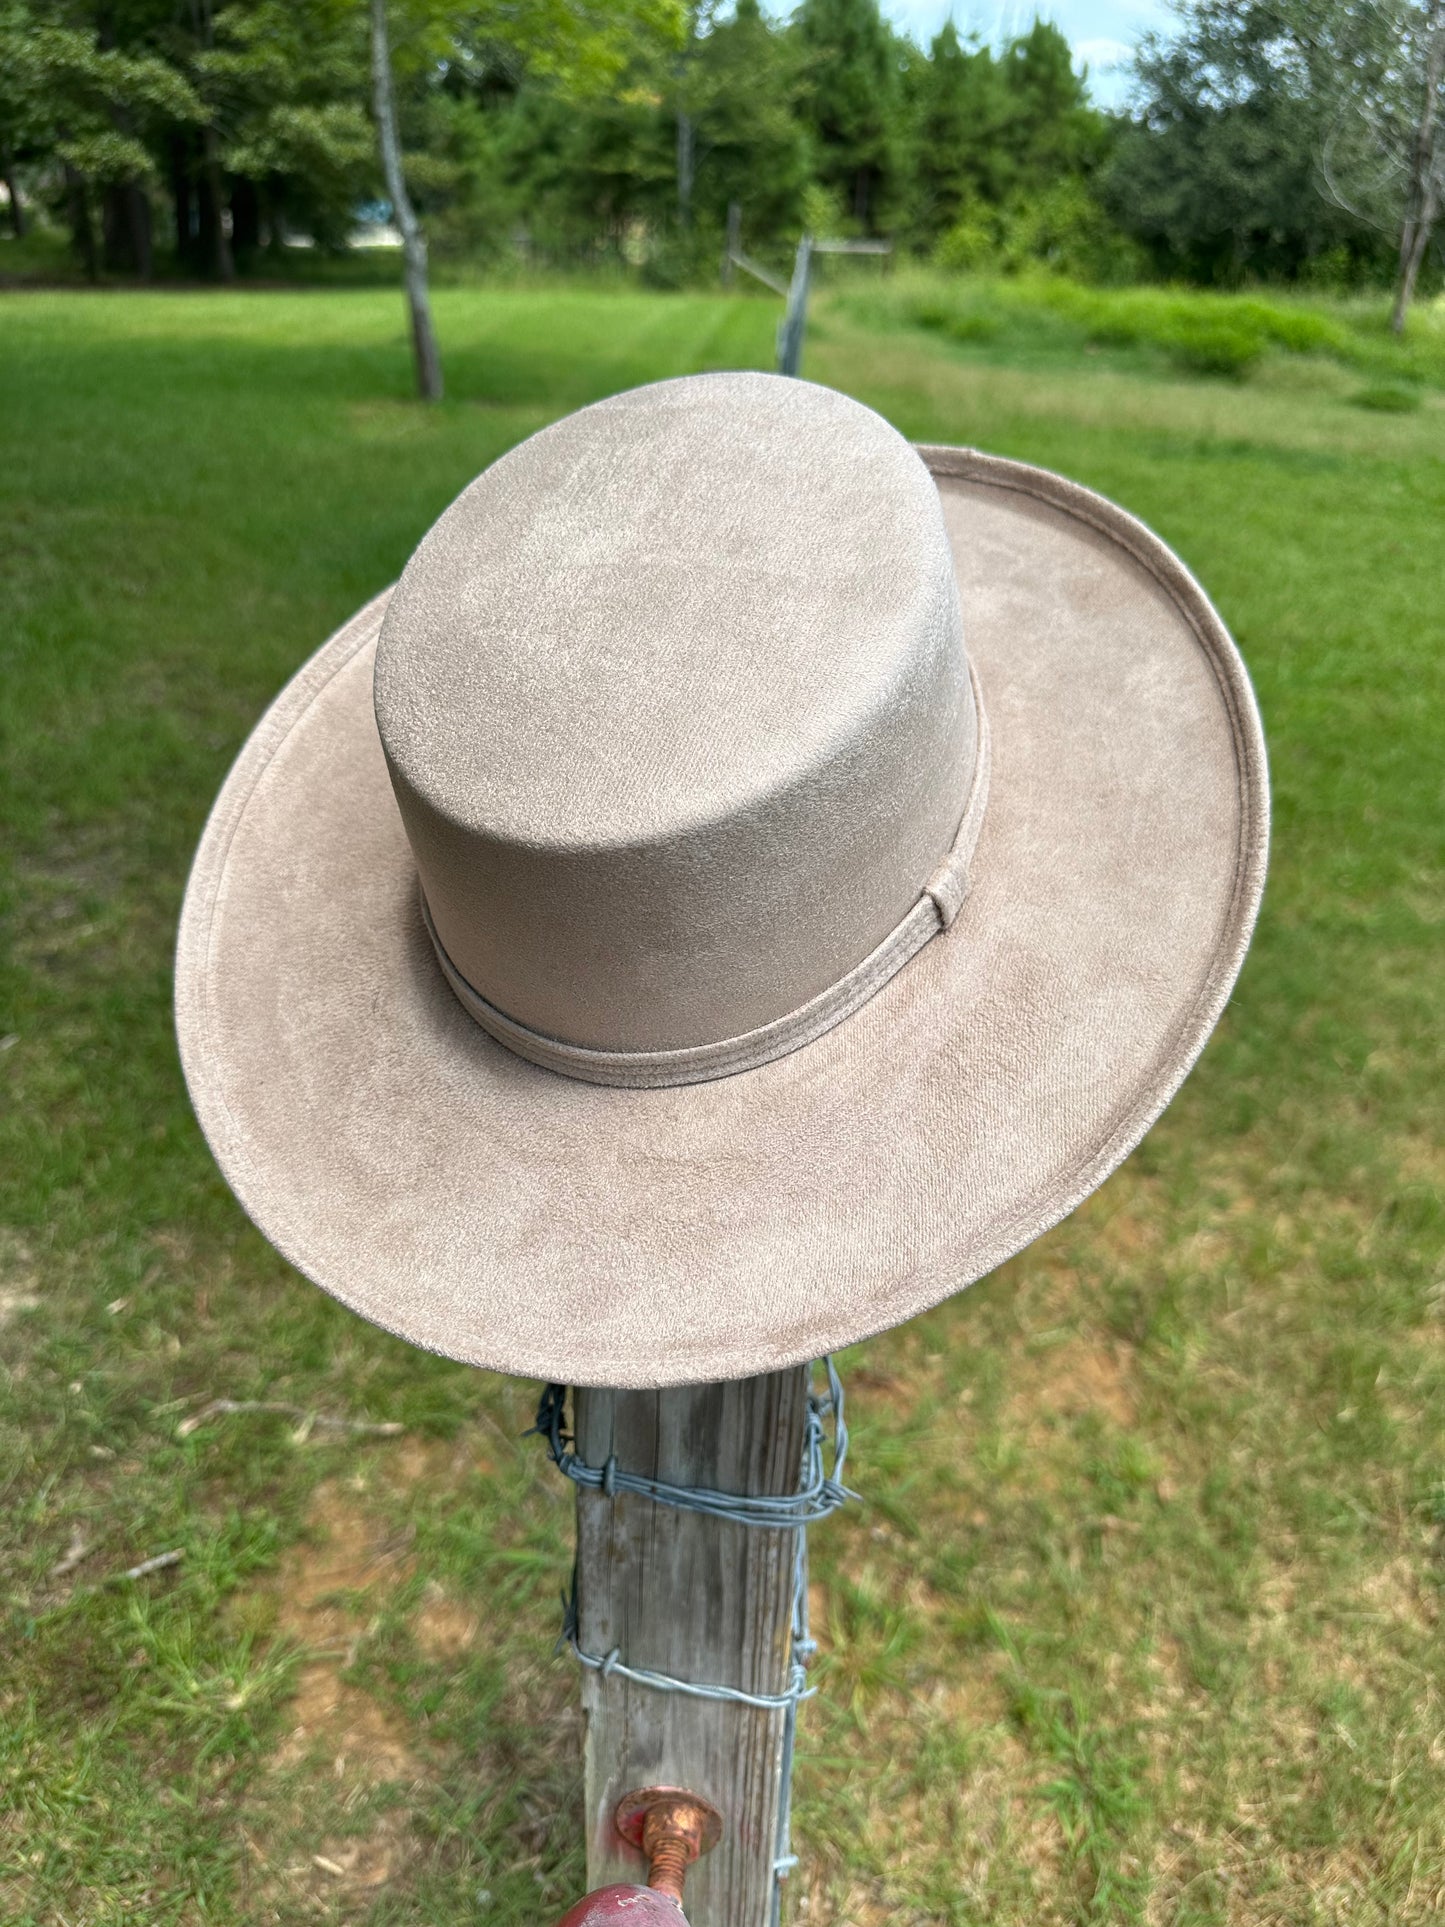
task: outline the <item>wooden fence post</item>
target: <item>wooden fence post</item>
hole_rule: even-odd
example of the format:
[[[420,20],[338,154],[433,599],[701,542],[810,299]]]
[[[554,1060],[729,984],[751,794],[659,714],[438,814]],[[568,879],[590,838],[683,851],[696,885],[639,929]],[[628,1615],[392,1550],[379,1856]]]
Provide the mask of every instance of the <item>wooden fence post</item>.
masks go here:
[[[698,1684],[718,1684],[761,1695],[782,1694],[789,1681],[797,1530],[749,1527],[656,1502],[645,1496],[578,1489],[578,1644],[599,1658],[615,1651],[626,1665]],[[691,1927],[767,1927],[773,1913],[779,1815],[785,1769],[785,1712],[693,1697],[591,1670],[583,1670],[588,1887],[645,1878],[641,1860],[616,1837],[612,1815],[621,1794],[647,1785],[679,1785],[708,1799],[724,1817],[721,1841],[688,1873],[686,1909]],[[576,1449],[585,1463],[601,1469],[614,1456],[619,1470],[673,1483],[741,1494],[785,1495],[799,1488],[810,1373],[803,1367],[751,1379],[649,1392],[579,1389],[574,1392]]]

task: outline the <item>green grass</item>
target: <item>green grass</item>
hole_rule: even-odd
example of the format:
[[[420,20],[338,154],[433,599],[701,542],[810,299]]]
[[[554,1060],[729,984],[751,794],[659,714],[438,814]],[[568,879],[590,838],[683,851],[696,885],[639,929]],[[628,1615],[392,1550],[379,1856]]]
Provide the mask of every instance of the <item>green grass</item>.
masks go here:
[[[1398,351],[1373,320],[1320,310],[1368,351],[1263,352],[1242,381],[1181,374],[1158,343],[920,326],[896,286],[819,302],[807,372],[866,397],[913,436],[972,442],[1054,466],[1114,495],[1170,538],[1212,591],[1252,665],[1272,746],[1277,841],[1263,922],[1234,1002],[1195,1076],[1139,1153],[1074,1219],[963,1298],[848,1357],[862,1507],[815,1534],[820,1696],[807,1706],[798,1793],[805,1920],[830,1923],[1409,1923],[1445,1906],[1439,1616],[1445,1510],[1439,966],[1441,383],[1429,328]],[[322,636],[395,573],[432,517],[485,462],[545,420],[597,394],[690,367],[767,364],[775,310],[759,299],[447,289],[437,299],[452,399],[430,413],[411,404],[400,303],[391,293],[27,294],[0,302],[6,863],[0,1131],[0,1589],[0,1916],[8,1923],[540,1923],[580,1885],[575,1680],[550,1651],[571,1511],[523,1430],[535,1390],[416,1354],[337,1310],[271,1255],[224,1191],[189,1115],[171,1043],[168,969],[180,888],[211,796],[260,707]],[[259,1414],[185,1424],[217,1395],[404,1423],[404,1438],[351,1437]],[[1406,384],[1412,412],[1355,406],[1363,382]],[[134,1582],[115,1575],[173,1549],[180,1561]]]

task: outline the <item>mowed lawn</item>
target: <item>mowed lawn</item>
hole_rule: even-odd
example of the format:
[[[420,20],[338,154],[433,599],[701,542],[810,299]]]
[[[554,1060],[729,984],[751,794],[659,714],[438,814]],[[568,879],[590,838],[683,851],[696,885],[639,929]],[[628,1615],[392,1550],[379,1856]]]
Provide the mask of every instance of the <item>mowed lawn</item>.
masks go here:
[[[189,1113],[171,1040],[170,947],[185,873],[211,797],[260,708],[333,627],[395,574],[432,518],[479,468],[542,422],[592,397],[666,373],[769,362],[775,307],[725,296],[447,290],[436,301],[452,398],[432,412],[412,404],[400,299],[386,291],[0,297],[0,588],[7,947],[0,988],[0,1595],[0,1919],[19,1927],[185,1922],[542,1926],[582,1888],[575,1677],[551,1650],[570,1553],[570,1501],[524,1431],[537,1390],[414,1353],[335,1308],[271,1253],[224,1190]],[[1369,413],[1333,362],[1268,357],[1245,383],[1181,376],[1139,354],[949,341],[838,295],[819,304],[805,369],[872,402],[915,437],[969,442],[1050,465],[1114,495],[1172,541],[1214,594],[1254,673],[1272,750],[1277,836],[1262,924],[1234,1001],[1195,1075],[1141,1150],[1084,1210],[1001,1272],[912,1326],[845,1356],[862,1504],[814,1533],[819,1694],[804,1715],[793,1918],[817,1924],[1424,1923],[1445,1909],[1445,1716],[1438,1606],[1445,1569],[1445,1243],[1441,1203],[1440,776],[1445,400],[1432,388],[1412,413]],[[294,1413],[206,1414],[212,1399],[277,1401]],[[339,1429],[325,1420],[397,1422],[396,1436]]]

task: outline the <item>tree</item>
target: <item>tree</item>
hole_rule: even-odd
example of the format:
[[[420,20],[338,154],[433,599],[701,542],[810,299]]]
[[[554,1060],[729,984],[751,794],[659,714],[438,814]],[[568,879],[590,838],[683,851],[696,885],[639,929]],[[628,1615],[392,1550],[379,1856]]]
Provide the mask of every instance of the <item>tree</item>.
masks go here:
[[[1057,26],[1037,17],[1027,33],[1008,42],[999,61],[999,80],[1006,105],[999,139],[1013,169],[1012,189],[1039,190],[1091,171],[1106,151],[1110,135],[1104,117],[1090,105],[1083,73],[1075,71],[1071,46]]]
[[[961,220],[972,201],[1001,199],[1002,184],[998,177],[1003,155],[1000,133],[1008,111],[998,67],[990,49],[981,45],[963,46],[950,19],[937,34],[915,80],[913,106],[913,203],[910,229],[913,240],[927,247]]]
[[[370,0],[372,78],[374,110],[383,170],[395,218],[402,236],[404,284],[409,312],[417,386],[421,398],[430,402],[443,398],[443,377],[430,307],[426,245],[409,196],[404,175],[395,101],[386,0]]]
[[[1180,34],[1166,41],[1147,36],[1135,63],[1144,107],[1139,127],[1122,145],[1114,178],[1115,206],[1139,236],[1209,278],[1236,279],[1250,271],[1293,275],[1332,249],[1366,260],[1382,257],[1371,231],[1388,238],[1396,272],[1395,325],[1401,327],[1445,199],[1445,138],[1440,101],[1445,60],[1445,4],[1440,0],[1183,0]]]
[[[841,207],[861,226],[877,225],[886,213],[898,172],[900,137],[900,89],[894,36],[882,18],[876,0],[803,0],[794,25],[803,60],[802,110],[814,139],[815,169],[820,184],[836,193]]]
[[[0,181],[6,189],[12,228],[16,240],[26,237],[26,216],[17,167],[29,158],[46,153],[54,139],[53,122],[39,70],[29,55],[28,44],[38,25],[26,0],[0,0]]]
[[[1369,0],[1360,8],[1363,30],[1356,38],[1362,55],[1343,70],[1336,116],[1324,143],[1323,168],[1329,191],[1339,205],[1395,240],[1397,268],[1391,328],[1401,333],[1427,251],[1445,201],[1445,118],[1441,98],[1445,75],[1445,0]]]
[[[219,132],[219,160],[228,187],[233,246],[238,256],[279,243],[287,226],[306,232],[322,246],[341,246],[353,224],[358,201],[374,191],[378,176],[372,130],[364,109],[369,77],[367,24],[349,0],[233,0],[216,14],[211,46],[191,56]]]
[[[143,191],[155,176],[153,157],[145,136],[159,123],[195,124],[205,118],[198,94],[170,63],[149,52],[106,45],[84,8],[39,7],[22,0],[9,0],[0,16],[0,117],[12,163],[17,142],[57,163],[61,184],[61,199],[75,246],[91,279],[99,273],[100,249],[96,227],[97,197],[117,190],[127,211],[134,267],[147,274],[150,263],[149,205]]]
[[[1400,240],[1399,273],[1391,326],[1397,334],[1403,331],[1406,311],[1414,296],[1419,271],[1445,199],[1445,118],[1441,111],[1442,78],[1445,74],[1445,4],[1435,0],[1416,13],[1409,44],[1419,70],[1413,133],[1408,140]]]
[[[681,44],[674,63],[674,84],[676,212],[679,228],[685,231],[691,226],[696,168],[696,115],[698,103],[695,76],[700,41],[711,32],[718,0],[684,0]]]
[[[1338,100],[1340,75],[1360,56],[1352,44],[1365,0],[1183,0],[1177,34],[1145,36],[1135,57],[1138,118],[1120,142],[1106,182],[1106,200],[1124,228],[1151,249],[1159,265],[1204,281],[1236,282],[1250,275],[1294,278],[1313,262],[1338,251],[1362,252],[1357,226],[1321,192],[1320,158]]]
[[[697,163],[696,201],[714,236],[725,228],[728,207],[735,202],[742,211],[746,232],[755,239],[795,236],[802,222],[802,203],[809,176],[806,132],[798,113],[799,76],[789,41],[766,22],[756,0],[738,0],[732,17],[716,24],[698,46],[694,74]]]
[[[1101,148],[1101,119],[1088,105],[1061,35],[1039,22],[997,53],[942,30],[928,54],[885,24],[877,0],[805,0],[789,26],[765,16],[756,0],[291,0],[0,0],[0,173],[13,183],[12,219],[23,219],[19,180],[34,181],[62,204],[89,267],[143,267],[153,207],[173,211],[176,257],[193,271],[223,278],[298,229],[322,246],[343,247],[360,207],[385,195],[403,237],[403,275],[421,393],[438,394],[442,375],[428,288],[428,249],[500,250],[513,242],[620,256],[658,278],[685,280],[714,258],[733,203],[741,209],[750,248],[795,241],[800,227],[889,229],[927,250],[973,226],[1005,235],[1008,259],[1066,259],[1059,238],[1076,220]]]
[[[563,93],[582,97],[607,88],[625,68],[641,37],[667,38],[675,48],[682,33],[682,0],[480,0],[480,4],[459,7],[450,0],[375,0],[370,0],[373,106],[388,193],[403,237],[404,270],[420,394],[431,400],[441,395],[440,361],[431,324],[425,240],[408,189],[403,162],[398,77],[392,49],[392,17],[400,21],[406,42],[407,75],[414,92],[457,83],[476,87],[495,66],[533,74]]]

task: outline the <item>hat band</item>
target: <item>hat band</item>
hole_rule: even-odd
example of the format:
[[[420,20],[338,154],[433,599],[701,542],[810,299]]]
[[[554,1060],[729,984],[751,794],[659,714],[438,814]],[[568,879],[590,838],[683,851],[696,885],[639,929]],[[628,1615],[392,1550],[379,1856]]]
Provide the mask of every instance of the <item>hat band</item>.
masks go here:
[[[631,1088],[660,1088],[709,1081],[756,1068],[809,1044],[862,1006],[935,936],[951,927],[970,889],[969,869],[983,821],[989,787],[990,737],[978,679],[969,663],[978,729],[974,769],[969,793],[953,845],[925,885],[916,904],[876,949],[835,983],[792,1012],[743,1034],[708,1044],[670,1049],[610,1051],[573,1045],[523,1025],[486,1000],[455,967],[438,934],[423,891],[421,901],[424,922],[446,980],[461,1005],[485,1031],[519,1057],[547,1069],[590,1083]]]

